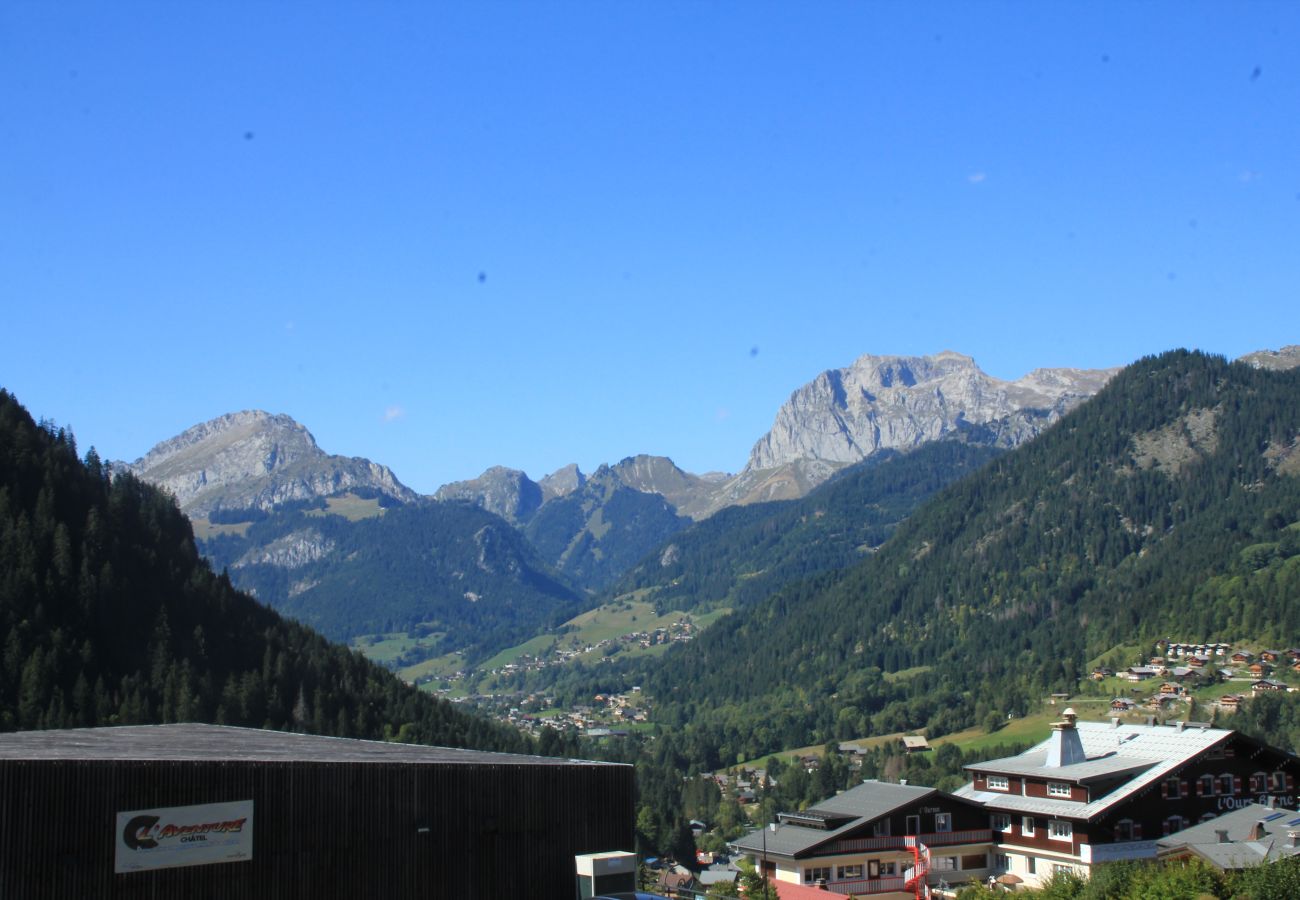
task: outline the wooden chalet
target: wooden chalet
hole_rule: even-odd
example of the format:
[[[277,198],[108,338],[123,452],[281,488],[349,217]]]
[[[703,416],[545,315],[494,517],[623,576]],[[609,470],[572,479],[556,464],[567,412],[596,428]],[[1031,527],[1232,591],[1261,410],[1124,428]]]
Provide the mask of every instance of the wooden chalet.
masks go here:
[[[932,884],[984,880],[991,873],[991,835],[986,812],[977,804],[931,788],[868,781],[803,811],[780,813],[776,823],[743,836],[732,844],[738,852],[750,856],[773,883],[823,886],[831,893],[901,898],[915,896],[917,881]]]
[[[1122,859],[1147,859],[1155,857],[1154,840],[1252,801],[1293,805],[1300,760],[1291,754],[1268,747],[1235,732],[1200,724],[1136,725],[1114,719],[1109,723],[1079,723],[1068,709],[1047,740],[1019,756],[969,765],[972,781],[956,795],[982,804],[989,812],[1001,869],[1035,885],[1063,868],[1086,874],[1093,864]]]

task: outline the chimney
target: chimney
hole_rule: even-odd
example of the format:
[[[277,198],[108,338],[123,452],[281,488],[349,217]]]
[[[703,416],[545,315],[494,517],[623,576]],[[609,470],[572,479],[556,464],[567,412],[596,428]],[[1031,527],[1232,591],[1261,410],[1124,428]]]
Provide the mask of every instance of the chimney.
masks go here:
[[[1264,839],[1267,835],[1265,824],[1263,821],[1257,821],[1255,824],[1251,834],[1251,839],[1256,841]]]
[[[1111,724],[1113,728],[1119,728],[1121,720],[1120,717],[1111,717]]]
[[[1287,841],[1285,846],[1290,849],[1294,849],[1300,846],[1300,832],[1292,830],[1287,832]]]
[[[1085,762],[1086,758],[1076,726],[1077,715],[1072,708],[1067,708],[1062,715],[1062,721],[1053,724],[1053,731],[1051,736],[1045,765],[1049,767],[1060,767]]]
[[[1214,831],[1217,838],[1217,843],[1222,844],[1230,843],[1229,835],[1228,831],[1224,829]]]

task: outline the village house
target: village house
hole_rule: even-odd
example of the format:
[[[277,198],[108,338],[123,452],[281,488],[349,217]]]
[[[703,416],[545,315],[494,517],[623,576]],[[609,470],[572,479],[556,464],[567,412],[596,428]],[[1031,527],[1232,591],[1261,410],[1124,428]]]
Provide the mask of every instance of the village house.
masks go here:
[[[1110,706],[1112,711],[1117,712],[1127,712],[1133,709],[1138,704],[1133,698],[1125,697],[1119,697],[1112,700]]]
[[[1141,682],[1156,677],[1159,673],[1158,669],[1148,666],[1132,666],[1127,669],[1122,677],[1126,680],[1133,682]]]
[[[1080,723],[1068,708],[1048,739],[1021,755],[966,766],[973,779],[955,795],[984,805],[989,812],[999,872],[1015,874],[1032,887],[1061,869],[1086,875],[1094,864],[1123,859],[1150,859],[1156,856],[1155,840],[1253,801],[1293,805],[1300,759],[1235,732],[1201,724],[1135,725],[1112,719],[1110,723]]]
[[[1198,858],[1221,871],[1236,871],[1267,862],[1272,862],[1300,854],[1300,814],[1293,810],[1269,807],[1252,803],[1157,841],[1157,857],[1163,861],[1177,861]]]
[[[1256,695],[1261,693],[1265,693],[1277,691],[1288,691],[1288,685],[1283,682],[1272,679],[1265,678],[1256,681],[1251,684],[1252,693]]]
[[[776,823],[745,835],[734,843],[735,850],[749,856],[771,881],[787,884],[824,885],[833,893],[899,898],[913,897],[918,882],[955,884],[964,881],[984,881],[993,869],[991,833],[986,812],[976,803],[931,788],[869,781],[799,812],[780,813]]]

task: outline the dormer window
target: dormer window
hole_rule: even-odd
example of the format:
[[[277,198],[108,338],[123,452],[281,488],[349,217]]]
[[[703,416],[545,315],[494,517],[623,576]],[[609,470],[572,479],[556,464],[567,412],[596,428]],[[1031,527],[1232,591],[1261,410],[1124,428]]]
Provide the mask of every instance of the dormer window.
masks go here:
[[[1009,780],[1006,776],[994,775],[988,775],[986,779],[986,785],[988,790],[1005,791],[1009,791]]]
[[[1048,782],[1047,787],[1047,792],[1048,796],[1069,798],[1071,794],[1070,784],[1058,782]]]

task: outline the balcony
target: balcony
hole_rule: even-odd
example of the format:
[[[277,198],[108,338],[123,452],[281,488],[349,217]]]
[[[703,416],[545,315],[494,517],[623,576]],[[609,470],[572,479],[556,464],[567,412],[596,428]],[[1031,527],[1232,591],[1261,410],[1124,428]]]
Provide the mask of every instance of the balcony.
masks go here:
[[[819,850],[818,856],[827,856],[853,853],[899,851],[910,851],[911,847],[907,843],[910,838],[918,839],[922,845],[932,848],[968,844],[991,843],[993,839],[992,829],[975,829],[973,830],[929,833],[912,836],[880,837],[839,840]]]

